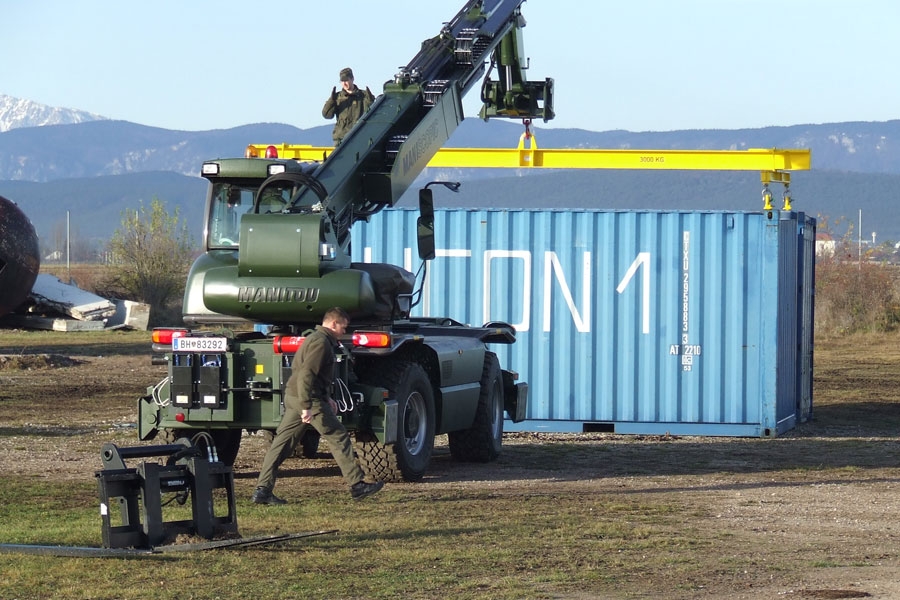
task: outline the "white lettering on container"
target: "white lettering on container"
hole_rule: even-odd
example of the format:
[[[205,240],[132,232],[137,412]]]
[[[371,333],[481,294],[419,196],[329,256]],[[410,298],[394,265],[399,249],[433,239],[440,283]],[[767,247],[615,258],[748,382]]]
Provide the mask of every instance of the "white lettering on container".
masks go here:
[[[482,257],[481,298],[482,312],[480,323],[496,320],[507,321],[517,317],[518,322],[512,324],[518,332],[529,331],[534,307],[531,302],[540,303],[542,332],[551,332],[553,320],[552,302],[559,292],[578,333],[590,333],[592,325],[593,275],[592,254],[588,251],[581,253],[581,273],[567,274],[557,253],[553,251],[544,251],[542,275],[542,295],[532,299],[534,283],[534,257],[530,250],[484,250]],[[652,256],[650,252],[639,252],[627,269],[615,289],[618,294],[625,294],[639,270],[643,269],[638,280],[640,287],[640,330],[642,334],[650,334]],[[445,248],[435,250],[436,259],[472,259],[472,251],[464,248]],[[427,272],[423,286],[421,314],[427,316],[432,314],[431,271]],[[492,295],[501,294],[504,299],[504,315],[491,314]],[[683,327],[687,328],[687,278],[683,290]],[[403,251],[404,268],[412,270],[412,251],[408,248]],[[374,258],[371,247],[365,247],[363,253],[364,262],[373,262]],[[517,289],[497,289],[513,279],[521,287]],[[470,278],[458,282],[474,290]],[[509,277],[508,273],[513,268],[521,277]],[[510,266],[503,261],[515,261],[521,266]],[[462,272],[470,272],[472,267],[463,267]],[[685,253],[683,265],[687,265]],[[575,301],[580,295],[580,302]],[[470,316],[473,321],[478,318]]]
[[[640,252],[636,258],[632,263],[624,276],[616,288],[617,293],[622,294],[626,289],[629,283],[640,267],[644,267],[643,271],[641,304],[642,310],[642,334],[650,334],[650,260],[651,256],[649,252]]]
[[[551,269],[559,283],[564,299],[578,331],[584,333],[590,332],[591,307],[590,298],[591,279],[590,258],[590,252],[583,253],[582,310],[581,314],[576,308],[562,268],[555,252],[546,251],[544,265],[544,292],[543,331],[549,333],[551,318]]]

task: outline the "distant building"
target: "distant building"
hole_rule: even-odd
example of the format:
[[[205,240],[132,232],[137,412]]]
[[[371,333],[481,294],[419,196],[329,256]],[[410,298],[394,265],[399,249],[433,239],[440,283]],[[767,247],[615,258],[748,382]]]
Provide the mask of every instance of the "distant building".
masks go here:
[[[833,257],[835,253],[836,247],[835,241],[830,234],[823,232],[816,233],[815,250],[816,257]]]

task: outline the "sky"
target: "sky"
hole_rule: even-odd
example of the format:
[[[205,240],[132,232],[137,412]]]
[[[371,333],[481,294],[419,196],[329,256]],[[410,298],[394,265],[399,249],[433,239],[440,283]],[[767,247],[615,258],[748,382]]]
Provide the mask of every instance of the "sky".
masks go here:
[[[320,111],[344,66],[353,67],[357,84],[375,92],[415,55],[422,40],[435,36],[466,2],[462,0],[391,0],[387,2],[259,2],[212,0],[0,0],[0,94],[176,131],[222,129],[258,122],[286,123],[303,129],[327,124]],[[529,0],[523,3],[525,55],[530,58],[529,80],[555,79],[555,120],[535,126],[592,130],[667,131],[685,129],[731,129],[849,121],[882,121],[900,118],[900,45],[895,38],[900,19],[900,1],[886,0]],[[478,116],[478,89],[473,89],[464,100],[465,116]]]

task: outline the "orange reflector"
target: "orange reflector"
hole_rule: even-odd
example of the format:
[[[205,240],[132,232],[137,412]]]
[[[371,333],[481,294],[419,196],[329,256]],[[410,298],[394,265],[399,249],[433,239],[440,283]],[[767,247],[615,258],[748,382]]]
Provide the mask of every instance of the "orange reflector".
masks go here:
[[[277,148],[273,145],[269,145],[266,149],[265,158],[270,159],[278,158],[278,153]]]
[[[259,156],[258,152],[254,146],[250,143],[245,150],[245,158],[256,158]]]
[[[358,346],[372,348],[383,348],[390,347],[391,343],[391,338],[390,334],[382,332],[364,332],[358,331],[353,333],[352,338],[352,342],[354,346]]]
[[[155,328],[152,332],[152,341],[154,344],[171,345],[173,339],[188,335],[188,329],[162,328]]]
[[[277,336],[273,338],[273,351],[277,354],[292,354],[297,352],[306,338],[302,336]]]

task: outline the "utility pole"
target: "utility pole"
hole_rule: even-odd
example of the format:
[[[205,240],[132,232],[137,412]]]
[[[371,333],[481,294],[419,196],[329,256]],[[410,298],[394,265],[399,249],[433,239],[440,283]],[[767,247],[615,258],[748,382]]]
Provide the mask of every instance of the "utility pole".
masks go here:
[[[858,270],[861,270],[861,242],[862,220],[862,212],[859,208],[858,227]]]
[[[68,209],[66,212],[66,255],[67,277],[67,282],[71,284],[70,255],[70,212]]]

